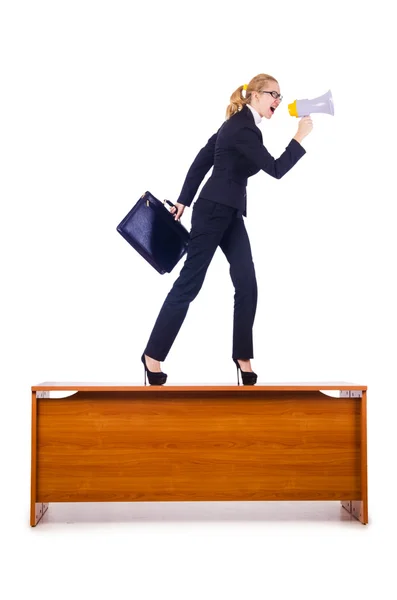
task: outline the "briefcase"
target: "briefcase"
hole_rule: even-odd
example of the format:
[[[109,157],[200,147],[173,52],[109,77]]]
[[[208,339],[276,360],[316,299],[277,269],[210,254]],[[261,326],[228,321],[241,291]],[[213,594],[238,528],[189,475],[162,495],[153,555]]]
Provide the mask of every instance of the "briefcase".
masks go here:
[[[130,211],[117,226],[117,230],[123,237],[149,264],[161,274],[170,273],[186,252],[190,236],[187,230],[180,221],[176,221],[173,214],[165,207],[165,203],[176,206],[168,200],[162,202],[153,196],[150,192],[146,191]]]

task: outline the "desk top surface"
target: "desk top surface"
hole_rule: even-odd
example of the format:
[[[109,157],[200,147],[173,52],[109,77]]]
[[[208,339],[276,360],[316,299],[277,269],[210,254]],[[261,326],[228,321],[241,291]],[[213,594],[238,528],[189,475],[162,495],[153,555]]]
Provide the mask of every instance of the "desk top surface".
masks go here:
[[[290,382],[268,383],[260,383],[252,386],[234,385],[223,383],[216,384],[212,383],[208,384],[184,384],[156,386],[133,383],[113,382],[44,382],[32,386],[32,391],[122,391],[158,392],[161,388],[162,393],[166,393],[178,391],[207,391],[211,390],[222,391],[231,391],[244,390],[244,392],[257,391],[310,391],[333,390],[367,390],[367,386],[348,382]]]

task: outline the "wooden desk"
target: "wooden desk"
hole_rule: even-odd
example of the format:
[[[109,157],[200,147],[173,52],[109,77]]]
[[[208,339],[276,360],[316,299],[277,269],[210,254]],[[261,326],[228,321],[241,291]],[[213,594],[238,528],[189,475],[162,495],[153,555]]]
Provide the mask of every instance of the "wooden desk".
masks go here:
[[[147,386],[126,384],[54,383],[46,382],[32,387],[31,526],[36,525],[52,502],[169,501],[220,501],[309,500],[340,501],[347,510],[364,524],[368,522],[367,491],[366,386],[343,382],[272,384],[249,386],[212,385],[180,386]],[[53,391],[75,394],[65,397],[50,397]],[[327,395],[336,389],[337,397]]]

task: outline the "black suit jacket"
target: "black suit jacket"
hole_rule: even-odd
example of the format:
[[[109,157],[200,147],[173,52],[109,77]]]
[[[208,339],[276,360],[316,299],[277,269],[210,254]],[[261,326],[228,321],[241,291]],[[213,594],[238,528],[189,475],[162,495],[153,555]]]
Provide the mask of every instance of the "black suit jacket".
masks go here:
[[[263,144],[262,132],[255,123],[254,117],[249,107],[245,106],[241,110],[223,123],[219,130],[211,137],[195,158],[187,174],[179,197],[177,202],[190,206],[201,183],[208,171],[213,166],[213,171],[200,192],[200,196],[238,209],[243,215],[247,215],[246,191],[247,179],[261,170],[278,179],[284,176],[298,161],[306,152],[299,142],[292,139],[281,156],[277,159],[273,158]]]

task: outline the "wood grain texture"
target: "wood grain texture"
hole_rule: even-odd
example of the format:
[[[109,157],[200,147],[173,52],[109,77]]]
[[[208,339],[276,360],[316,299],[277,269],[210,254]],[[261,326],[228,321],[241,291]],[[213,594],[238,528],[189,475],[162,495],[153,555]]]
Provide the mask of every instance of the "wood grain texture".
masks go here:
[[[331,398],[318,391],[272,391],[255,386],[247,390],[234,387],[211,394],[209,388],[177,388],[164,394],[164,389],[156,388],[148,394],[142,387],[132,391],[80,391],[66,399],[42,399],[38,400],[37,437],[37,497],[40,502],[115,501],[242,500],[338,500],[346,498],[352,501],[362,500],[363,478],[361,456],[362,432],[361,398]]]

